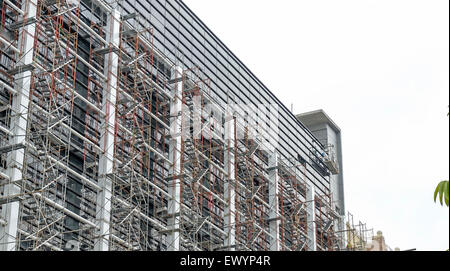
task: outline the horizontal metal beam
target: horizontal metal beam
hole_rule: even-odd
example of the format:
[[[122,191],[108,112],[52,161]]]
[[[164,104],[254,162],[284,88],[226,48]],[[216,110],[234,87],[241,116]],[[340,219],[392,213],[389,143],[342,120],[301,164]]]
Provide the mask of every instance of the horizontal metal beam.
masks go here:
[[[15,144],[2,147],[0,147],[0,155],[4,153],[8,153],[13,151],[25,148],[24,144],[20,143],[19,144]]]
[[[6,28],[11,31],[13,31],[18,30],[18,29],[34,23],[37,21],[36,18],[32,17],[28,17],[30,18],[26,18],[20,21],[15,22],[15,23],[7,25]]]
[[[20,201],[24,199],[24,195],[22,194],[17,194],[8,196],[0,197],[0,206],[6,204],[8,204],[14,202]]]
[[[18,74],[25,73],[23,72],[34,70],[35,68],[33,64],[26,64],[12,69],[6,72],[12,76]]]

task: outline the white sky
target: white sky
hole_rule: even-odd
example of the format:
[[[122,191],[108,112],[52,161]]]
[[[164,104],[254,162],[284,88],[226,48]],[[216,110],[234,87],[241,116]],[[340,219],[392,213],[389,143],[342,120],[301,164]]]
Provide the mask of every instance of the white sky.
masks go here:
[[[449,210],[433,202],[434,189],[439,182],[449,177],[449,121],[447,117],[449,100],[449,0],[290,0],[271,1],[267,0],[183,0],[205,23],[253,72],[289,108],[293,102],[295,114],[323,108],[342,129],[343,141],[346,208],[375,231],[382,230],[389,246],[393,248],[427,250],[445,250],[449,248]]]

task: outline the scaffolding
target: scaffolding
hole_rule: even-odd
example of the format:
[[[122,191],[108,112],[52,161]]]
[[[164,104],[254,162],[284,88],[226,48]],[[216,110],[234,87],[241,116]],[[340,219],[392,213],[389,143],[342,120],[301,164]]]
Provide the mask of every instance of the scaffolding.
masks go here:
[[[311,237],[311,233],[314,231],[313,223],[308,223],[309,217],[307,216],[312,215],[312,210],[313,202],[307,198],[307,184],[305,181],[305,165],[299,165],[304,169],[301,169],[290,160],[289,160],[278,163],[280,164],[278,171],[280,176],[279,190],[280,189],[279,197],[281,217],[281,228],[280,235],[282,242],[282,250],[306,251],[312,248],[314,242]]]
[[[147,21],[136,14],[121,14],[102,1],[74,0],[2,0],[1,4],[0,41],[0,192],[0,250],[179,250],[220,251],[239,250],[258,251],[271,250],[302,251],[339,249],[333,223],[339,219],[332,211],[331,193],[317,193],[307,177],[308,164],[280,157],[276,150],[268,151],[264,130],[254,122],[237,121],[252,117],[234,114],[215,98],[209,79],[204,76],[199,67],[182,67],[172,62],[153,46],[153,32]]]
[[[345,230],[344,229],[347,244],[345,250],[352,251],[363,251],[367,250],[369,244],[374,236],[374,228],[368,228],[366,223],[361,222],[360,219],[357,224],[352,213],[348,212],[347,215]]]

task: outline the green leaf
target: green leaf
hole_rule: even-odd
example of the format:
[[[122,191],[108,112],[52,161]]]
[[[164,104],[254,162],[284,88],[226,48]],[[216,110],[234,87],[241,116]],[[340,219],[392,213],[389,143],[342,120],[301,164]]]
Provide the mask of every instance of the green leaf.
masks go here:
[[[448,208],[449,204],[449,183],[447,180],[444,184],[444,194],[445,202]]]
[[[440,184],[439,184],[436,189],[434,195],[434,199],[435,203],[437,203],[437,199],[440,188]]]
[[[442,181],[437,187],[434,194],[434,199],[436,203],[439,196],[440,203],[443,207],[444,205],[444,201],[448,208],[449,204],[449,181]]]

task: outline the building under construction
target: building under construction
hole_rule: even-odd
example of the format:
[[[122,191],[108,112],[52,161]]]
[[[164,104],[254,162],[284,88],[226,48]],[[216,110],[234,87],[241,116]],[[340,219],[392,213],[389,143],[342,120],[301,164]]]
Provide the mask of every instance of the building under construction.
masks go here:
[[[342,177],[339,147],[322,142],[259,81],[233,53],[179,0],[0,0],[0,250],[47,250],[250,251],[325,251],[346,249]],[[259,105],[275,106],[276,112],[263,113]],[[232,105],[245,105],[253,110],[229,110]],[[335,186],[331,183],[333,179],[340,180]]]

